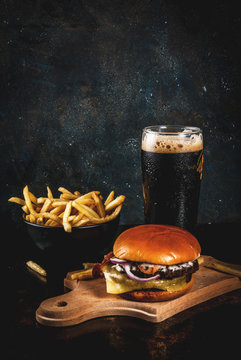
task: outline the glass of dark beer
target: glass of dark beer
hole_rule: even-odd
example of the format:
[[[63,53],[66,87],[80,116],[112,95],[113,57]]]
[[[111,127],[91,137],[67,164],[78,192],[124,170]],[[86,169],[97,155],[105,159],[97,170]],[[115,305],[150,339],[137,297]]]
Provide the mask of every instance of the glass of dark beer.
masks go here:
[[[201,129],[196,127],[169,125],[158,125],[147,127],[143,129],[141,151],[144,207],[145,222],[155,224],[163,224],[179,226],[190,231],[194,230],[197,221],[200,186],[202,177],[203,155],[203,138]]]

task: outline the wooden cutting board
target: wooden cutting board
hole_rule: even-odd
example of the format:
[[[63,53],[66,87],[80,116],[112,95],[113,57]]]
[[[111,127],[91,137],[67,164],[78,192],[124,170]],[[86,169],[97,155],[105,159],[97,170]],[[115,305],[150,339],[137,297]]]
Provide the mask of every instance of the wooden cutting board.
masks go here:
[[[112,316],[116,315],[129,316],[140,318],[150,322],[160,322],[178,313],[195,305],[236,289],[241,288],[241,280],[237,277],[202,266],[194,275],[194,284],[191,290],[183,296],[173,300],[153,303],[149,302],[138,302],[126,300],[117,295],[106,294],[105,280],[101,279],[87,280],[83,281],[71,280],[71,275],[73,272],[67,274],[64,280],[64,284],[70,291],[62,295],[47,299],[42,302],[36,311],[36,320],[43,325],[59,327],[75,325],[91,319],[106,316]],[[210,257],[205,256],[205,262],[211,260],[218,261]]]

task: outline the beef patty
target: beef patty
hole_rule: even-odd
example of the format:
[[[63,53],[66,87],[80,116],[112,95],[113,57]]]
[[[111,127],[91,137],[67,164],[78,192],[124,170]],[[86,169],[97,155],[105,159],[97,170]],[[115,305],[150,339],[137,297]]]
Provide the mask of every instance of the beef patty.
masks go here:
[[[130,271],[135,275],[139,277],[146,278],[158,274],[160,275],[160,279],[171,279],[175,277],[181,277],[179,276],[189,275],[195,272],[199,269],[199,265],[197,259],[192,261],[191,261],[174,265],[159,265],[144,263],[130,262]],[[121,264],[117,264],[119,265],[115,265],[118,271],[125,271]]]

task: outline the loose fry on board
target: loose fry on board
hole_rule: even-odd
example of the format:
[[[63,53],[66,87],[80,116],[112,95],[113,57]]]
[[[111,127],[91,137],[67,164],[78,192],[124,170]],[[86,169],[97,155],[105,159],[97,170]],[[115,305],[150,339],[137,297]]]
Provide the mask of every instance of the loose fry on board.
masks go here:
[[[71,279],[74,280],[86,280],[93,279],[93,271],[92,273],[93,268],[91,267],[92,268],[82,270],[78,272],[71,274]]]
[[[123,194],[114,198],[114,191],[112,190],[107,197],[105,201],[99,191],[94,190],[84,194],[78,191],[72,192],[63,187],[59,187],[58,190],[61,193],[59,198],[55,198],[49,186],[47,186],[47,196],[36,197],[34,194],[29,191],[28,185],[26,185],[23,190],[24,199],[17,197],[13,197],[9,198],[8,202],[16,203],[22,207],[24,219],[28,221],[39,225],[63,227],[66,232],[71,232],[73,227],[90,226],[96,224],[100,224],[111,221],[117,217],[121,210],[124,201],[126,197]]]
[[[233,267],[216,262],[210,262],[204,265],[209,268],[210,268],[226,273],[236,276],[241,277],[241,270],[233,268]]]

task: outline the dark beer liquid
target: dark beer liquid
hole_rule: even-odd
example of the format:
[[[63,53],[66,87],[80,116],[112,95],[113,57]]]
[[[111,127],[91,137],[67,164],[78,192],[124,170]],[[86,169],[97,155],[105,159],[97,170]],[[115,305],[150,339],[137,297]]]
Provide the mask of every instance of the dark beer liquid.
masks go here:
[[[174,153],[165,153],[151,152],[142,150],[141,156],[142,160],[143,190],[145,217],[146,223],[161,224],[175,225],[192,231],[197,221],[199,195],[200,189],[200,173],[198,170],[198,165],[202,156],[202,150],[192,152]]]

